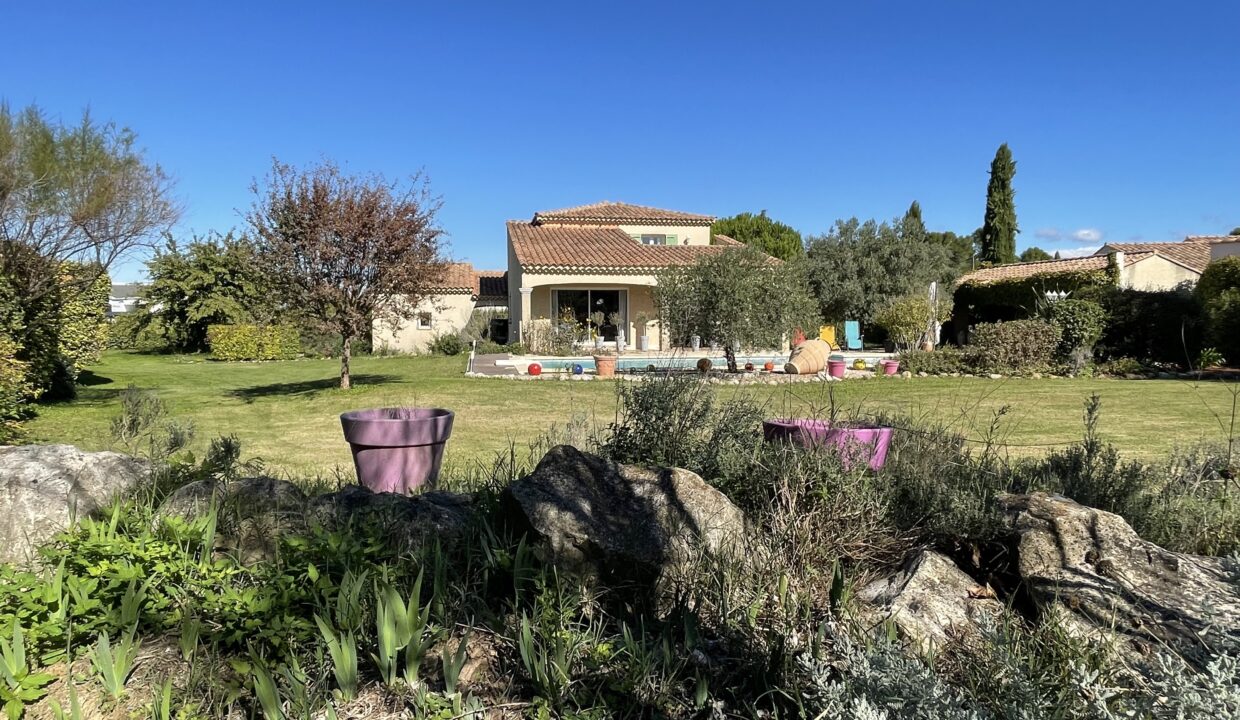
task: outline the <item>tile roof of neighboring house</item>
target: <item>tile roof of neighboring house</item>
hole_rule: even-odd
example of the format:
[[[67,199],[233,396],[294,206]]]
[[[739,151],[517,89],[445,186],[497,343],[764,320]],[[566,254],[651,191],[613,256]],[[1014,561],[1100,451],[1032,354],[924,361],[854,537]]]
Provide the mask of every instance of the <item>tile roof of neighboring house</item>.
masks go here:
[[[1111,251],[1121,251],[1127,254],[1136,253],[1156,253],[1170,260],[1199,273],[1203,272],[1210,261],[1210,242],[1200,241],[1186,241],[1182,242],[1134,243],[1107,243],[1095,255],[1104,256]]]
[[[690,264],[703,256],[743,244],[729,237],[716,234],[711,245],[643,245],[616,227],[585,225],[537,225],[521,221],[509,221],[508,232],[516,258],[523,268],[634,271]]]
[[[437,292],[448,293],[470,294],[481,297],[507,297],[507,273],[503,271],[475,271],[470,263],[448,263],[442,278],[434,287]]]
[[[979,269],[966,274],[958,280],[958,284],[971,283],[986,284],[998,281],[1028,278],[1040,275],[1051,275],[1064,272],[1102,270],[1108,266],[1108,257],[1103,254],[1078,258],[1071,258],[1000,265]],[[1154,254],[1153,252],[1125,252],[1125,266],[1130,265]]]
[[[602,201],[598,203],[535,213],[531,224],[558,223],[578,223],[612,225],[625,224],[679,225],[708,225],[716,219],[711,216],[656,208],[619,202]]]
[[[136,283],[127,283],[125,284],[112,284],[110,290],[109,295],[113,298],[131,298],[139,296],[144,285]]]
[[[1240,240],[1240,236],[1234,235],[1190,235],[1185,238],[1183,242],[1190,243],[1206,243],[1211,244],[1223,242],[1230,242]]]

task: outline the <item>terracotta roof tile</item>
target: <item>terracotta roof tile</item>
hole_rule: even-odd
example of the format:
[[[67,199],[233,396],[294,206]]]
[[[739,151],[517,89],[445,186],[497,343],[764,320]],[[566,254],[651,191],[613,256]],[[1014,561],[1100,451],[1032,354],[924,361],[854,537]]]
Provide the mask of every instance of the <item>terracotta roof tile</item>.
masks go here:
[[[711,216],[656,208],[619,202],[602,201],[598,203],[554,210],[536,212],[531,222],[535,224],[552,223],[581,223],[610,225],[627,224],[690,225],[708,225],[716,219]]]
[[[1029,278],[1041,275],[1051,275],[1066,272],[1100,270],[1107,269],[1108,257],[1096,255],[1078,258],[1071,258],[1000,265],[979,269],[966,274],[959,279],[958,284],[972,283],[977,284],[988,284],[998,281]],[[1125,259],[1126,266],[1153,254],[1151,251],[1146,253],[1126,253]]]
[[[447,294],[455,293],[460,294],[468,293],[476,296],[495,297],[507,295],[507,273],[503,271],[475,271],[470,263],[447,263],[442,279],[432,288],[437,292]]]
[[[1136,253],[1155,253],[1191,269],[1199,273],[1203,271],[1210,261],[1210,247],[1211,241],[1186,241],[1182,242],[1136,243],[1108,243],[1095,254],[1105,256],[1110,250],[1121,251],[1127,254]],[[1206,237],[1204,236],[1189,236],[1193,237]]]
[[[604,270],[625,271],[649,270],[694,263],[698,258],[742,244],[725,236],[716,236],[711,245],[679,245],[675,246],[643,245],[616,227],[585,225],[537,225],[521,221],[509,221],[508,235],[517,259],[523,268]]]
[[[1212,244],[1224,242],[1232,242],[1240,239],[1240,236],[1232,235],[1190,235],[1185,238],[1183,242],[1188,243],[1205,243]]]

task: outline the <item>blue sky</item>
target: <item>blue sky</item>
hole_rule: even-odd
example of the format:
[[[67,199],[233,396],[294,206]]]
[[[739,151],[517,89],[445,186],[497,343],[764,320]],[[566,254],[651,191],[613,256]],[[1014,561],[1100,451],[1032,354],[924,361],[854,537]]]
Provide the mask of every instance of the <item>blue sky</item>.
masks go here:
[[[73,122],[83,108],[136,129],[149,156],[173,174],[186,211],[180,233],[241,226],[252,180],[265,174],[272,156],[298,164],[330,156],[352,169],[400,176],[424,169],[445,201],[440,220],[451,237],[451,254],[486,268],[504,266],[504,221],[547,209],[609,199],[722,215],[761,209],[809,234],[825,232],[838,217],[892,217],[918,199],[930,228],[968,232],[981,224],[989,160],[1000,142],[1009,142],[1017,160],[1018,244],[1065,251],[1111,240],[1171,240],[1240,226],[1240,2],[1009,2],[691,3],[667,2],[577,3],[66,2],[10,4],[5,10],[5,59],[0,66],[0,96],[16,107],[36,102],[53,116]],[[131,261],[113,276],[136,279],[143,266]]]

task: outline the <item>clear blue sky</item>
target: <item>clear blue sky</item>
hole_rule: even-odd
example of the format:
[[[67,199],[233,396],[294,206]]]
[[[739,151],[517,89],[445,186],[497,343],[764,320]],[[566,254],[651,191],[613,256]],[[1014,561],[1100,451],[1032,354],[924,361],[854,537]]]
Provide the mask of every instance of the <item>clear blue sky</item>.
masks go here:
[[[136,129],[147,153],[175,176],[185,206],[182,233],[240,226],[252,179],[264,175],[273,155],[300,164],[328,155],[354,169],[402,176],[423,168],[445,201],[441,216],[454,255],[484,267],[504,266],[504,221],[545,209],[609,199],[715,214],[764,209],[808,234],[825,232],[837,217],[892,217],[919,199],[930,228],[969,232],[981,223],[988,165],[998,144],[1008,141],[1016,157],[1019,245],[1064,250],[1099,245],[1098,240],[1166,240],[1240,226],[1240,2],[850,2],[846,3],[664,2],[214,3],[69,2],[7,4],[0,95],[15,107],[33,103],[70,122],[83,108]],[[142,266],[131,262],[113,275],[137,278]]]

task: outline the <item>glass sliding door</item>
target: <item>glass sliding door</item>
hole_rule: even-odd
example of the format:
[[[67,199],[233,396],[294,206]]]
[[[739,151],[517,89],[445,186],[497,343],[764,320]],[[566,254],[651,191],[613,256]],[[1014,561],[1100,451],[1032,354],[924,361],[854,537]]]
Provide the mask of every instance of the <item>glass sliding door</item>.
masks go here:
[[[554,290],[552,294],[553,313],[559,322],[573,321],[583,330],[588,328],[594,333],[600,334],[605,342],[614,342],[619,331],[627,327],[627,290],[619,289],[577,289],[565,288]],[[602,313],[602,322],[596,327],[592,319],[595,313]]]

